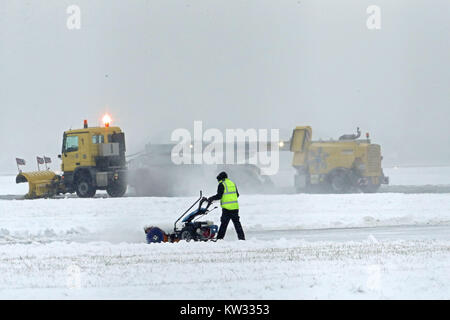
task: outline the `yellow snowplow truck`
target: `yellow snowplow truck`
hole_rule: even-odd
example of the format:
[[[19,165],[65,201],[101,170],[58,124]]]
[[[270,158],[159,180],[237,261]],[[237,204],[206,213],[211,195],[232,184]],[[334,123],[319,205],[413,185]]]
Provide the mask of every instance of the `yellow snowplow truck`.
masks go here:
[[[297,192],[316,192],[345,193],[363,191],[361,192],[374,193],[379,189],[380,185],[389,183],[388,177],[384,176],[381,164],[382,158],[380,145],[371,143],[368,133],[365,139],[359,139],[361,134],[359,127],[356,134],[350,134],[342,135],[338,140],[320,141],[311,141],[312,129],[308,126],[299,126],[294,129],[290,144],[290,151],[294,153],[293,160],[293,166],[296,170],[295,185]]]
[[[16,178],[16,183],[29,183],[29,191],[24,197],[28,199],[45,198],[67,193],[76,193],[78,197],[85,198],[94,197],[97,190],[106,190],[110,197],[120,197],[125,194],[127,187],[127,171],[125,155],[126,148],[124,134],[119,127],[110,127],[108,122],[104,127],[89,127],[86,120],[83,129],[65,131],[63,137],[62,154],[58,156],[62,161],[61,170],[64,174],[60,175],[50,171],[20,172]]]

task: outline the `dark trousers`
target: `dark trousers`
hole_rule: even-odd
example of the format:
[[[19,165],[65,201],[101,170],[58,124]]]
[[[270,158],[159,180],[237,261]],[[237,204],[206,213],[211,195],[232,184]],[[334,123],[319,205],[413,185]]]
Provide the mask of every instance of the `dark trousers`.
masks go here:
[[[222,239],[224,238],[230,219],[233,223],[239,240],[245,240],[245,237],[244,232],[242,226],[240,222],[239,214],[239,210],[232,210],[222,209],[221,224],[218,232],[217,239]]]

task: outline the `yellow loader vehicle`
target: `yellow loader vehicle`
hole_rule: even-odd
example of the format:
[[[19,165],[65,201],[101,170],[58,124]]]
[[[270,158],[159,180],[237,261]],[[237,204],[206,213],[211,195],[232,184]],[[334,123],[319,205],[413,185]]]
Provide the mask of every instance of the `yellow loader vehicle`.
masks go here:
[[[316,192],[345,193],[363,191],[361,192],[374,193],[379,189],[380,185],[389,183],[389,178],[384,176],[381,164],[382,158],[380,145],[371,143],[368,133],[365,139],[359,139],[361,134],[359,127],[356,134],[349,134],[341,136],[338,140],[322,141],[311,141],[312,129],[308,126],[299,126],[294,129],[290,144],[290,151],[294,153],[292,164],[296,170],[295,185],[297,192]]]
[[[24,197],[28,199],[45,198],[67,193],[76,193],[78,197],[85,198],[94,197],[97,190],[106,190],[110,197],[120,197],[125,194],[127,187],[127,169],[125,155],[126,148],[124,134],[119,127],[110,127],[107,121],[104,127],[88,127],[87,121],[85,120],[83,129],[65,131],[63,137],[62,154],[58,156],[62,161],[61,170],[64,174],[60,175],[50,171],[20,172],[16,178],[16,183],[29,183],[29,191]]]

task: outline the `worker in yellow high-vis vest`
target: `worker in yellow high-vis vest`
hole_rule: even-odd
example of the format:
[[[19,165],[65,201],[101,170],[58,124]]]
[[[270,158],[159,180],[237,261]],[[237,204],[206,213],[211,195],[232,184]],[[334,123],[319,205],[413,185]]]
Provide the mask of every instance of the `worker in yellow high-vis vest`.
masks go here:
[[[244,232],[242,226],[240,222],[239,213],[239,206],[238,201],[239,193],[235,184],[235,183],[230,180],[226,172],[222,172],[216,177],[219,183],[217,191],[217,194],[207,199],[210,202],[217,200],[220,200],[222,209],[221,224],[217,235],[217,239],[223,239],[230,220],[232,220],[239,240],[245,240]]]

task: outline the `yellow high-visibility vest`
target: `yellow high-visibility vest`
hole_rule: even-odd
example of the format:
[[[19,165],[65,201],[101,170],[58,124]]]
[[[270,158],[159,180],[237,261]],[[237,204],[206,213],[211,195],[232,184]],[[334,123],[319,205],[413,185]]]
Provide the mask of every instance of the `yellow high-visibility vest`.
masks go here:
[[[235,210],[239,209],[238,200],[236,189],[236,185],[230,180],[227,178],[221,182],[223,184],[224,188],[224,192],[221,199],[221,207],[228,210]]]

